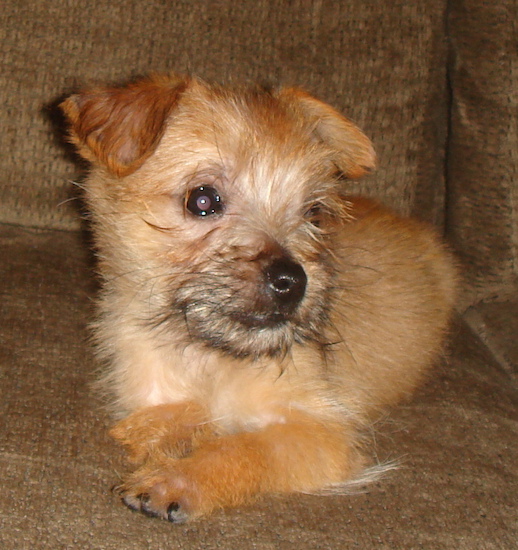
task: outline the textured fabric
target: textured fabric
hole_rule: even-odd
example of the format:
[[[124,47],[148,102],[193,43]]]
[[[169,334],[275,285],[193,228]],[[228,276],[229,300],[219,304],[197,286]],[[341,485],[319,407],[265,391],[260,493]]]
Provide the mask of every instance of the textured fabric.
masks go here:
[[[504,369],[518,382],[518,298],[502,302],[482,303],[467,310],[464,317],[468,323],[480,336]]]
[[[451,84],[453,102],[449,154],[448,187],[449,223],[450,235],[463,262],[466,283],[463,303],[467,305],[482,300],[508,297],[518,292],[518,34],[517,26],[518,8],[516,0],[464,0],[451,2],[450,31],[452,46]]]
[[[379,2],[319,0],[294,2],[197,0],[148,1],[104,0],[58,2],[51,0],[4,0],[0,14],[0,151],[0,221],[41,227],[78,228],[71,180],[78,176],[53,131],[51,104],[70,89],[90,81],[116,81],[153,70],[192,71],[207,79],[293,84],[305,87],[354,119],[373,138],[379,157],[379,171],[374,177],[354,188],[382,197],[405,212],[412,211],[440,224],[443,217],[444,193],[443,173],[444,145],[447,125],[446,86],[446,40],[444,32],[445,0]]]
[[[359,495],[322,497],[307,495],[263,498],[254,505],[222,513],[182,527],[128,511],[110,491],[122,466],[119,452],[105,434],[110,421],[89,389],[95,367],[85,338],[87,318],[94,289],[84,246],[77,234],[57,231],[25,231],[0,225],[0,278],[2,282],[0,340],[0,386],[2,392],[0,434],[0,548],[7,550],[93,548],[97,550],[188,549],[359,549],[512,550],[518,537],[516,510],[516,457],[518,438],[517,405],[508,377],[479,339],[461,324],[453,329],[452,357],[438,369],[415,398],[378,424],[371,438],[379,460],[400,459],[402,465]]]

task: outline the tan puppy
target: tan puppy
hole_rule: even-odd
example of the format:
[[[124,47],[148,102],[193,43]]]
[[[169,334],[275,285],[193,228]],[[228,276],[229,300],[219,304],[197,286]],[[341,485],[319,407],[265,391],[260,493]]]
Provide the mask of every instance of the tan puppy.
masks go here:
[[[231,90],[172,75],[140,80],[126,87],[90,89],[69,98],[62,105],[80,154],[93,163],[86,185],[103,282],[96,332],[100,357],[109,365],[103,383],[115,397],[114,404],[122,419],[111,432],[127,448],[133,471],[119,488],[128,507],[175,521],[185,521],[221,507],[238,505],[263,492],[339,490],[362,471],[361,431],[380,409],[410,393],[438,353],[452,307],[455,277],[451,259],[433,234],[417,222],[403,219],[371,202],[343,196],[343,178],[358,178],[375,166],[372,144],[357,127],[328,106],[297,89],[266,91],[253,88]]]

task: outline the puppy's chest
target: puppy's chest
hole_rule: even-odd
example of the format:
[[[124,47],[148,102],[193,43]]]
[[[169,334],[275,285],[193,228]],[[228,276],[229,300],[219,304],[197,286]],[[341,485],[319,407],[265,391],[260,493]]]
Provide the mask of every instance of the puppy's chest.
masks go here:
[[[210,421],[215,423],[223,432],[230,433],[243,430],[257,430],[274,423],[284,423],[291,410],[310,410],[321,403],[321,391],[316,391],[315,384],[311,382],[310,377],[301,377],[290,370],[281,374],[278,364],[245,365],[237,364],[232,360],[189,358],[183,356],[181,360],[157,370],[156,377],[151,372],[147,384],[146,406],[165,403],[195,401],[207,408]]]

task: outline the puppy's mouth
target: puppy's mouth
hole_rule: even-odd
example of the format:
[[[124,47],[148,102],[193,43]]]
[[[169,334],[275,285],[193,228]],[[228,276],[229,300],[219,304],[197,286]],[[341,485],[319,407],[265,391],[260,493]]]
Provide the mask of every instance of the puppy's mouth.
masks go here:
[[[245,327],[252,329],[271,328],[275,328],[285,324],[290,320],[290,317],[283,313],[279,312],[262,313],[243,312],[239,313],[232,313],[230,316],[233,320]]]
[[[217,349],[237,358],[257,358],[265,356],[272,357],[282,356],[287,353],[295,341],[304,341],[303,331],[295,317],[279,312],[259,313],[250,311],[246,312],[229,311],[226,315],[217,315],[204,318],[198,317],[192,312],[187,313],[186,319],[189,327],[189,337],[212,349]]]
[[[189,343],[197,342],[211,349],[218,350],[237,358],[279,357],[288,353],[294,343],[320,340],[321,325],[326,316],[325,310],[320,303],[310,307],[302,304],[289,312],[276,309],[272,311],[256,310],[252,305],[248,311],[242,304],[240,309],[222,299],[219,304],[205,303],[203,307],[185,303],[183,309],[183,319],[187,328],[186,335]]]

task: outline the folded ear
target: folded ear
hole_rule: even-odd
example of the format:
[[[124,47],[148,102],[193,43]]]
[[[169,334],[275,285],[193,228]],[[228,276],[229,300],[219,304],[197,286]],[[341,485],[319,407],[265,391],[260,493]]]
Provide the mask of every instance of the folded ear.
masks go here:
[[[152,76],[137,81],[125,87],[93,88],[68,97],[60,106],[70,125],[70,139],[77,147],[80,154],[92,163],[103,166],[115,175],[120,177],[130,174],[140,167],[155,149],[163,134],[167,119],[189,83],[189,79],[172,76]]]
[[[281,101],[285,101],[289,108],[293,110],[296,115],[306,119],[315,136],[329,147],[334,155],[334,161],[339,170],[349,179],[358,179],[375,168],[376,156],[371,142],[359,128],[331,107],[303,91],[296,88],[286,88],[280,90],[277,95]]]

